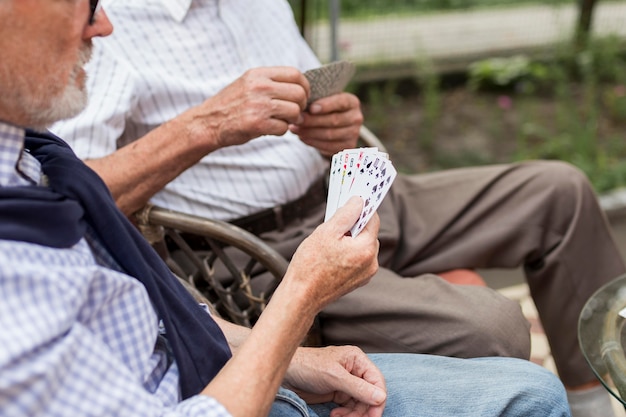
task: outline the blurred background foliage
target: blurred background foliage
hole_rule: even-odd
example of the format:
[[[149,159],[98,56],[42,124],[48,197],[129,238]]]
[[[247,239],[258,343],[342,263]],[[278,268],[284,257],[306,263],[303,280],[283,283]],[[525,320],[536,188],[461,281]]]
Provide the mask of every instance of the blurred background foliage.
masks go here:
[[[626,26],[626,7],[622,16],[610,11],[612,30],[608,23],[593,21],[594,8],[610,2],[558,0],[540,2],[519,0],[340,0],[335,30],[337,47],[344,56],[356,62],[361,71],[349,88],[362,100],[367,126],[383,140],[400,169],[406,172],[421,172],[467,166],[531,159],[558,159],[570,162],[585,171],[600,194],[626,185],[626,34],[619,31]],[[385,22],[386,15],[418,16],[421,26],[440,16],[467,16],[468,20],[496,9],[510,9],[519,14],[534,7],[555,9],[554,19],[548,19],[546,25],[559,25],[566,20],[568,26],[542,45],[533,44],[531,48],[496,49],[484,44],[484,54],[473,43],[454,51],[454,66],[441,64],[450,61],[444,52],[426,49],[438,35],[456,37],[459,44],[470,40],[475,31],[488,30],[487,24],[467,22],[467,32],[449,33],[453,29],[433,26],[434,38],[418,39],[422,42],[400,66],[391,54],[383,56],[378,52],[374,64],[360,61],[356,53],[376,44],[382,36],[396,36],[384,48],[401,48],[400,42],[415,40],[417,36],[388,20],[391,24],[359,45],[349,32],[354,21]],[[324,61],[325,49],[318,44],[329,39],[315,22],[329,22],[332,0],[292,0],[295,16],[299,17],[305,36]],[[555,28],[537,26],[537,22],[529,21],[526,29],[529,40],[538,32]],[[511,35],[501,26],[479,40]],[[373,77],[371,71],[372,65],[379,69]],[[394,30],[404,31],[394,35]]]

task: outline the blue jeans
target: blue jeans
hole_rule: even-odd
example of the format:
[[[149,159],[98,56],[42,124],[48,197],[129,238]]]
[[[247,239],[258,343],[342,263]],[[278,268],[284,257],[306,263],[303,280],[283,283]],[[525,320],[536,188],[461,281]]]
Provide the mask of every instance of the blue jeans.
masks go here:
[[[559,417],[571,416],[564,388],[556,376],[546,369],[525,360],[498,357],[488,358],[461,359],[430,355],[404,354],[372,354],[368,355],[385,375],[388,395],[384,416],[388,417],[515,416]],[[335,404],[308,405],[294,393],[281,388],[270,413],[270,417],[328,417]]]

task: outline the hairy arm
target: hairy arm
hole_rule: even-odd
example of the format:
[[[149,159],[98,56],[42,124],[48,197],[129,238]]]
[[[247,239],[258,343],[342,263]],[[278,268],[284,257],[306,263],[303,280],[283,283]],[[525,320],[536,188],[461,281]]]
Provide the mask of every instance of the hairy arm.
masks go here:
[[[234,416],[263,416],[268,412],[274,399],[274,395],[284,378],[293,356],[310,327],[316,314],[326,305],[340,296],[367,282],[378,267],[376,257],[378,246],[377,237],[378,219],[374,218],[367,227],[367,234],[353,238],[345,234],[358,217],[362,203],[360,199],[354,198],[328,222],[321,225],[300,247],[292,260],[285,276],[259,320],[252,330],[240,329],[233,325],[218,321],[223,328],[229,341],[234,348],[234,356],[202,393],[220,401]],[[308,377],[317,373],[307,372]],[[329,390],[327,383],[323,389]]]

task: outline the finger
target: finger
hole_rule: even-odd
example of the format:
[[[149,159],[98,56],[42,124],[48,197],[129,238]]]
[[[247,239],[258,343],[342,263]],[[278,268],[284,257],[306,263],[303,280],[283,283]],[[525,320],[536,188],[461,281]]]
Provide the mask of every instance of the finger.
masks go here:
[[[310,86],[308,81],[298,69],[291,67],[263,67],[248,70],[240,79],[246,91],[252,91],[259,95],[276,98],[293,102],[299,104],[300,110],[304,110],[307,101],[310,94]]]
[[[343,112],[336,112],[319,115],[312,115],[307,112],[304,112],[302,121],[298,126],[303,129],[337,129],[353,127],[357,129],[361,126],[363,119],[362,113],[355,110],[351,111]]]
[[[274,81],[291,83],[295,83],[299,84],[303,86],[309,86],[308,80],[304,76],[301,71],[294,67],[288,66],[274,66],[272,67],[258,67],[258,68],[249,70],[249,72],[255,72],[261,75],[266,76]]]
[[[352,379],[352,380],[343,385],[343,391],[355,401],[354,407],[361,408],[369,406],[377,406],[382,404],[385,402],[387,394],[382,388],[368,382],[362,378],[351,375],[346,378]]]
[[[364,203],[362,198],[357,196],[352,196],[344,205],[338,209],[331,219],[327,222],[331,228],[332,228],[342,236],[348,232],[357,221],[361,213]]]
[[[288,127],[290,131],[298,136],[302,142],[317,149],[324,154],[331,155],[345,149],[356,147],[358,139],[358,128],[350,127],[336,130],[318,129],[304,129],[300,126],[292,125]]]
[[[345,112],[354,109],[360,109],[360,101],[356,96],[350,93],[343,92],[318,99],[311,104],[308,109],[309,113],[314,114],[324,114],[338,112]]]
[[[361,234],[366,233],[366,234],[370,234],[376,236],[378,236],[378,232],[380,227],[380,219],[378,213],[376,212],[370,219],[363,230],[362,229]]]
[[[298,111],[301,112],[305,109],[307,101],[307,92],[301,85],[297,84],[281,82],[274,82],[272,86],[271,96],[274,100],[278,100],[293,103],[298,105]],[[303,117],[300,123],[304,121]]]
[[[271,117],[286,123],[285,131],[290,127],[288,126],[302,121],[301,103],[294,101],[286,100],[279,98],[274,98],[270,100],[271,110]]]
[[[371,359],[360,350],[356,348],[352,350],[345,349],[345,354],[351,355],[352,359],[350,368],[348,373],[344,375],[345,382],[342,386],[342,391],[354,399],[374,406],[382,404],[387,399],[386,386],[384,376],[378,367],[373,363]]]
[[[272,72],[270,75],[270,79],[279,82],[291,83],[300,85],[304,89],[307,100],[310,95],[310,85],[308,81],[301,71],[296,68],[292,67],[269,67]]]

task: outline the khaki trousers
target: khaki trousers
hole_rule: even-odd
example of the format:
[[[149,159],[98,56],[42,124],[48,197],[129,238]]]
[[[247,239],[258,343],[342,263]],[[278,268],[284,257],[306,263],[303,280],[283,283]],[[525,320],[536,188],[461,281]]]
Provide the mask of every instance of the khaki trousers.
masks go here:
[[[369,352],[417,352],[462,357],[493,356],[530,357],[529,326],[518,305],[488,288],[448,284],[435,273],[457,268],[523,268],[549,342],[559,374],[565,385],[576,386],[595,379],[579,348],[577,337],[577,320],[583,305],[596,289],[626,271],[624,265],[593,191],[585,176],[575,168],[562,162],[532,161],[523,163],[451,170],[411,176],[399,175],[378,211],[381,219],[379,260],[381,268],[369,284],[343,297],[321,312],[322,333],[325,344],[355,344]],[[322,221],[324,208],[320,207],[305,220],[292,222],[285,230],[266,233],[261,237],[289,259],[303,239]]]

